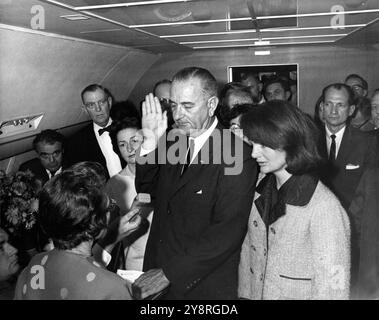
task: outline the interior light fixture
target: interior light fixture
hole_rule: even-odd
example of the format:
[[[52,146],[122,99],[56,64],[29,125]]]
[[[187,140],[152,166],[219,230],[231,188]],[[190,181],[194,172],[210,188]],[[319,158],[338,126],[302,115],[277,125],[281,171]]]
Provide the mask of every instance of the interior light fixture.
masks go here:
[[[158,36],[161,38],[173,38],[192,37],[203,36],[226,35],[243,34],[248,33],[256,33],[256,29],[250,29],[248,30],[242,30],[232,31],[220,32],[198,33],[182,34],[166,35]],[[320,26],[318,27],[305,27],[295,28],[277,28],[265,29],[261,29],[260,32],[273,32],[300,31],[313,30],[334,29],[337,27],[333,26]],[[348,25],[342,26],[345,28],[355,28],[364,27],[368,24],[356,24],[354,25]]]
[[[265,46],[270,45],[270,41],[260,40],[256,41],[253,43],[257,46]]]
[[[314,41],[294,42],[274,43],[269,44],[271,45],[269,46],[275,46],[289,45],[293,45],[316,44],[320,44],[333,43],[336,41],[331,40],[329,41]],[[243,44],[239,45],[229,45],[213,46],[209,46],[191,47],[194,49],[210,49],[227,48],[246,47],[257,47],[256,45],[252,44]]]
[[[158,27],[178,25],[196,24],[213,23],[217,23],[233,21],[247,21],[251,20],[251,17],[245,17],[241,18],[228,18],[208,20],[192,21],[186,21],[167,23],[157,23],[134,25],[130,25],[129,28],[139,28]],[[286,15],[268,16],[261,16],[256,18],[256,20],[277,19],[289,18],[304,17],[330,16],[336,15],[336,12],[323,12],[321,13],[310,13]],[[360,14],[375,13],[379,12],[379,9],[368,9],[366,10],[344,11],[343,13],[344,15],[353,14]]]
[[[90,18],[84,15],[80,14],[73,14],[69,15],[64,15],[60,16],[61,18],[66,19],[72,21],[82,20],[86,20],[90,19]]]
[[[138,6],[153,5],[161,4],[180,3],[187,2],[190,0],[152,0],[150,1],[143,1],[127,2],[110,4],[100,5],[94,5],[84,6],[74,7],[73,9],[77,11],[86,10],[90,10],[107,9],[111,8],[128,7]]]
[[[247,41],[251,42],[254,41],[254,45],[259,46],[266,46],[270,45],[270,40],[294,39],[318,38],[338,37],[342,37],[348,35],[346,34],[331,34],[327,35],[317,35],[295,36],[272,37],[270,37],[264,38],[260,40],[257,38],[251,38],[229,39],[212,40],[196,41],[180,42],[178,43],[182,45],[201,44],[212,43],[233,42],[242,42]]]
[[[42,114],[38,114],[36,115],[32,115],[24,116],[6,120],[0,123],[0,138],[5,138],[12,135],[24,133],[36,130],[38,127],[44,115]]]
[[[254,51],[254,55],[259,56],[270,55],[270,50],[261,50],[257,51],[258,50]]]

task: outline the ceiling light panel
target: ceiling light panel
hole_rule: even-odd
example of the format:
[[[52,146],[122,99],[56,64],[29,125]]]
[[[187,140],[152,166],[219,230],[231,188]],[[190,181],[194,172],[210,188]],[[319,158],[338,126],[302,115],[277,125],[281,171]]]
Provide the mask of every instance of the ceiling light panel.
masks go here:
[[[267,44],[265,45],[270,45],[269,41],[276,40],[286,40],[307,39],[311,39],[315,38],[319,39],[326,38],[337,38],[342,37],[348,35],[346,34],[332,34],[328,35],[318,35],[306,36],[284,37],[265,37],[261,39],[255,38],[240,39],[218,40],[199,41],[185,42],[180,42],[180,44],[185,45],[205,44],[218,43],[228,43],[235,42],[233,43],[242,42],[258,42],[259,40],[264,43],[258,43],[260,44],[255,43],[255,45],[264,45],[265,42]]]
[[[287,42],[283,42],[271,43],[271,46],[275,47],[276,46],[282,46],[299,45],[303,45],[324,44],[330,44],[334,42],[333,40],[324,41],[320,40],[322,41],[301,41]],[[261,46],[259,46],[252,44],[235,44],[231,45],[221,45],[201,46],[197,46],[191,47],[196,50],[199,49],[215,49],[228,48],[232,49],[233,48],[237,48],[250,47],[261,48]]]
[[[82,20],[86,20],[90,19],[90,18],[82,14],[72,14],[68,15],[63,15],[59,17],[61,18],[72,21]]]

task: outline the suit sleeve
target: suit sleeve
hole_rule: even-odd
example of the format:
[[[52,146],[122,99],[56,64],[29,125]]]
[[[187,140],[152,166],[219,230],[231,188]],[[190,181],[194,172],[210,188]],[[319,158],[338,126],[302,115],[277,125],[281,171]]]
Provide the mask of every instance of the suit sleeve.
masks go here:
[[[368,138],[369,138],[369,146],[367,151],[367,155],[365,163],[365,168],[372,168],[379,167],[379,142],[378,137],[376,134],[372,133]]]
[[[170,281],[172,288],[179,293],[183,294],[187,291],[192,289],[199,281],[210,273],[234,254],[239,254],[241,246],[247,230],[248,217],[250,212],[254,194],[257,175],[257,168],[256,163],[250,156],[245,158],[242,171],[239,175],[225,175],[223,166],[220,169],[218,180],[216,196],[213,209],[213,218],[209,225],[197,240],[190,243],[185,252],[181,252],[174,256],[162,268],[166,276]]]
[[[160,169],[160,165],[158,163],[158,152],[163,149],[158,148],[142,156],[141,153],[141,148],[139,148],[136,153],[137,154],[136,161],[136,172],[135,185],[137,194],[140,193],[146,193],[150,194],[152,199],[155,199],[159,173]]]
[[[311,235],[312,251],[312,257],[315,275],[315,281],[312,299],[316,300],[349,299],[350,267],[350,227],[348,218],[346,213],[336,198],[326,195],[323,200],[319,203],[317,208],[311,219],[310,231]]]

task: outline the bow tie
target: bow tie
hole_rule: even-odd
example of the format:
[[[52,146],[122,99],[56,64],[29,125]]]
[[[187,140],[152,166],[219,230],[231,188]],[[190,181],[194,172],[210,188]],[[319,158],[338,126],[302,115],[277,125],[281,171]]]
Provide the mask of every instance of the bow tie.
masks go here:
[[[102,128],[98,130],[98,132],[100,136],[105,132],[109,131],[109,127],[104,127],[106,128]]]

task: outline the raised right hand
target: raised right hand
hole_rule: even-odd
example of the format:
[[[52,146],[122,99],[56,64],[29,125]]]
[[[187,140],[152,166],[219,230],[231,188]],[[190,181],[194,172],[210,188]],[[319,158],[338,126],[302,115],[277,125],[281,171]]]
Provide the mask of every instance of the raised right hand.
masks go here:
[[[142,128],[144,137],[143,148],[147,150],[155,149],[158,143],[158,140],[164,135],[166,131],[168,126],[167,115],[167,111],[162,112],[161,106],[158,98],[154,97],[152,93],[148,94],[145,99],[145,100],[142,104]]]

